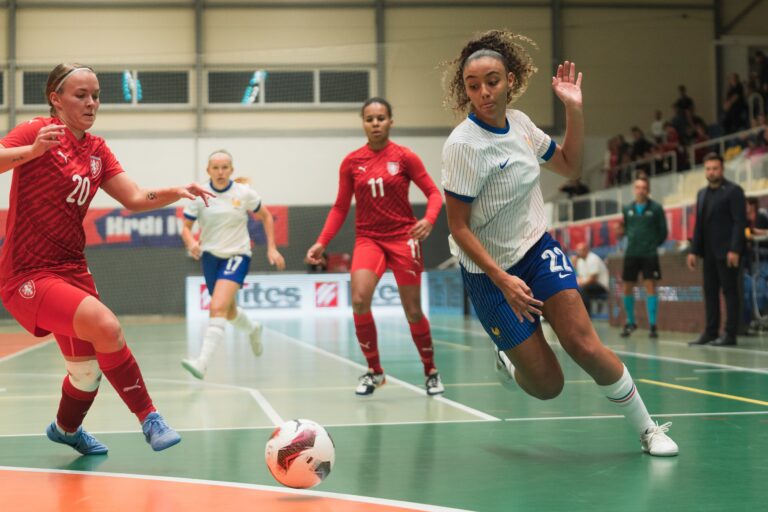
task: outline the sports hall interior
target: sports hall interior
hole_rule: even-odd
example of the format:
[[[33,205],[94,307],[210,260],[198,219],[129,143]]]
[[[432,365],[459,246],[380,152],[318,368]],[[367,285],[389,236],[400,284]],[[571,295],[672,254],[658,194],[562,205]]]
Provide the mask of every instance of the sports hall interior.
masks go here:
[[[474,34],[502,27],[536,41],[531,50],[538,71],[515,106],[560,143],[565,129],[564,109],[549,87],[555,64],[570,59],[582,70],[586,132],[582,181],[592,193],[568,199],[560,189],[565,179],[542,169],[541,185],[553,233],[570,252],[582,240],[611,261],[622,244],[607,232],[633,195],[630,183],[605,178],[607,141],[639,125],[648,136],[656,109],[668,120],[682,84],[708,126],[719,125],[730,74],[749,79],[757,52],[768,51],[767,0],[76,0],[0,0],[0,134],[49,111],[43,92],[48,72],[61,61],[88,64],[99,74],[103,99],[92,133],[103,137],[133,180],[145,187],[164,187],[205,180],[207,156],[220,148],[232,153],[236,176],[246,177],[275,215],[276,238],[288,268],[279,274],[266,261],[263,230],[255,221],[250,230],[255,244],[249,284],[238,298],[264,326],[264,355],[254,359],[245,337],[230,329],[204,380],[193,379],[178,362],[199,349],[207,315],[200,265],[187,255],[179,236],[183,203],[141,214],[128,212],[103,191],[96,195],[85,222],[88,261],[103,302],[117,314],[158,408],[183,437],[180,445],[156,454],[146,445],[137,422],[108,385],[103,385],[84,426],[111,447],[108,456],[82,456],[45,438],[44,430],[55,414],[65,367],[54,338],[30,336],[0,305],[0,510],[41,511],[312,510],[546,511],[753,510],[768,502],[768,342],[758,307],[752,333],[733,347],[688,347],[705,315],[698,272],[682,284],[672,272],[659,307],[660,338],[649,340],[642,311],[639,331],[621,339],[620,273],[612,270],[609,296],[591,311],[597,333],[627,364],[655,421],[671,423],[680,456],[658,459],[642,453],[635,434],[581,368],[571,361],[546,323],[543,331],[563,367],[566,385],[560,397],[545,402],[500,385],[494,374],[492,344],[467,302],[458,268],[451,262],[444,208],[424,246],[426,306],[432,329],[436,362],[447,391],[440,397],[426,397],[421,366],[396,295],[382,286],[374,301],[381,356],[389,382],[371,397],[354,396],[358,376],[366,370],[349,309],[348,260],[354,241],[354,204],[341,231],[326,249],[335,264],[324,273],[310,273],[304,259],[337,195],[339,165],[345,155],[365,144],[359,109],[367,97],[382,96],[393,105],[392,140],[416,151],[439,187],[443,143],[462,118],[445,105],[444,66]],[[696,149],[711,148],[728,155],[725,174],[768,207],[768,158],[748,145],[766,130],[765,117],[729,135],[716,129],[706,143],[682,151],[690,164],[631,162],[626,173],[651,167],[651,194],[668,212],[670,235],[663,257],[683,263],[697,189],[707,185]],[[336,460],[330,476],[313,490],[280,487],[264,465],[264,445],[277,424],[302,417],[323,424],[335,440]],[[4,240],[12,173],[0,176],[0,241]],[[417,218],[425,212],[425,197],[415,186],[410,191]],[[322,283],[335,283],[333,301],[315,294]]]

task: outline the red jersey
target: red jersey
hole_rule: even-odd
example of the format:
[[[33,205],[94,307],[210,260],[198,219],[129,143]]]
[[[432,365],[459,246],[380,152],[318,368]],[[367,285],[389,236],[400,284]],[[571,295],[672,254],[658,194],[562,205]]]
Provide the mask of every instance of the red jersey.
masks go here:
[[[55,272],[65,272],[86,266],[84,253],[85,239],[83,220],[93,197],[101,184],[124,171],[102,138],[86,133],[82,140],[77,140],[70,130],[64,126],[65,134],[59,138],[61,144],[52,148],[42,155],[15,168],[13,174],[5,239],[0,256],[0,281],[4,282],[10,278],[30,271],[43,269]],[[18,147],[33,144],[40,128],[52,124],[63,124],[58,118],[36,118],[14,128],[0,143],[5,148]]]
[[[340,167],[339,189],[337,198],[329,214],[322,232],[317,241],[326,247],[342,226],[348,212],[353,194],[356,202],[355,226],[357,236],[381,239],[404,238],[416,222],[408,196],[409,187],[412,180],[428,198],[425,218],[434,225],[442,205],[442,197],[436,185],[426,171],[419,157],[408,148],[390,142],[380,151],[373,151],[366,145],[346,156]]]

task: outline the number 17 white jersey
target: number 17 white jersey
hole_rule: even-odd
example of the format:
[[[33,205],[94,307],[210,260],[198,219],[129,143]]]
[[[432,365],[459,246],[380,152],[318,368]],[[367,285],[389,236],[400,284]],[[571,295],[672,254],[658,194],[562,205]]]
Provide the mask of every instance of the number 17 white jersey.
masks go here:
[[[248,229],[248,219],[251,212],[258,212],[262,202],[258,194],[247,185],[230,181],[229,185],[222,190],[215,189],[210,182],[203,187],[217,196],[209,199],[209,204],[207,208],[202,199],[198,197],[187,204],[184,209],[184,218],[199,222],[201,230],[200,243],[202,251],[208,252],[220,258],[229,258],[236,255],[244,255],[251,256],[251,241]]]

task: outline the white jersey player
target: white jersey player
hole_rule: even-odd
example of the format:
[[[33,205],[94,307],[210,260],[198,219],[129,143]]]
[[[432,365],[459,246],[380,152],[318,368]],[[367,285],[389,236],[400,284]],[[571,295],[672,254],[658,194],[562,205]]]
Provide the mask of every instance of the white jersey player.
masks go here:
[[[241,287],[248,272],[252,255],[251,240],[248,230],[248,220],[252,214],[263,223],[267,244],[267,258],[279,270],[285,269],[285,263],[275,244],[273,217],[256,192],[247,185],[231,179],[234,169],[231,154],[224,150],[219,150],[210,155],[207,170],[211,179],[206,188],[217,196],[209,202],[210,208],[204,208],[202,201],[192,201],[184,207],[184,225],[181,236],[190,255],[194,258],[202,261],[204,277],[211,297],[209,324],[204,335],[201,352],[196,359],[182,359],[182,366],[197,378],[202,379],[206,372],[211,356],[223,340],[226,321],[230,321],[236,329],[249,333],[252,350],[257,357],[262,353],[261,337],[262,325],[249,319],[245,313],[236,303],[236,294]],[[200,242],[196,240],[191,231],[195,221],[200,225]]]
[[[521,112],[507,109],[509,103],[524,91],[536,67],[520,42],[529,40],[505,31],[492,30],[467,43],[455,61],[448,94],[459,112],[471,105],[469,118],[456,128],[443,148],[443,178],[449,227],[456,255],[462,266],[463,282],[483,326],[496,345],[495,357],[500,374],[515,381],[526,393],[543,400],[557,397],[564,386],[563,370],[544,337],[538,316],[544,314],[566,352],[594,379],[611,403],[616,404],[640,436],[642,450],[652,455],[669,456],[678,454],[678,446],[666,434],[670,424],[657,425],[650,417],[628,371],[615,354],[600,342],[578,292],[574,268],[558,242],[547,233],[539,180],[539,162],[545,162],[548,169],[570,178],[580,177],[584,132],[581,78],[572,62],[561,63],[552,79],[553,91],[566,107],[566,129],[562,146],[555,144]]]

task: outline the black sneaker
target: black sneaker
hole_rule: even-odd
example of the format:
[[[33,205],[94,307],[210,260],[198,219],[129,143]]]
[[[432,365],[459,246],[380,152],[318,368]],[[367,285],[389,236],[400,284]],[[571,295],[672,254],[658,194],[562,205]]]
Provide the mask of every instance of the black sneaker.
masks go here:
[[[654,338],[655,339],[659,337],[656,325],[651,325],[650,327],[649,336],[650,338]]]
[[[358,385],[355,391],[356,394],[361,396],[370,395],[379,387],[386,383],[386,378],[384,373],[377,374],[370,371],[360,376]]]
[[[628,323],[623,327],[622,333],[621,331],[620,336],[624,338],[630,336],[632,332],[636,330],[637,329],[637,325],[633,323],[632,324]]]

